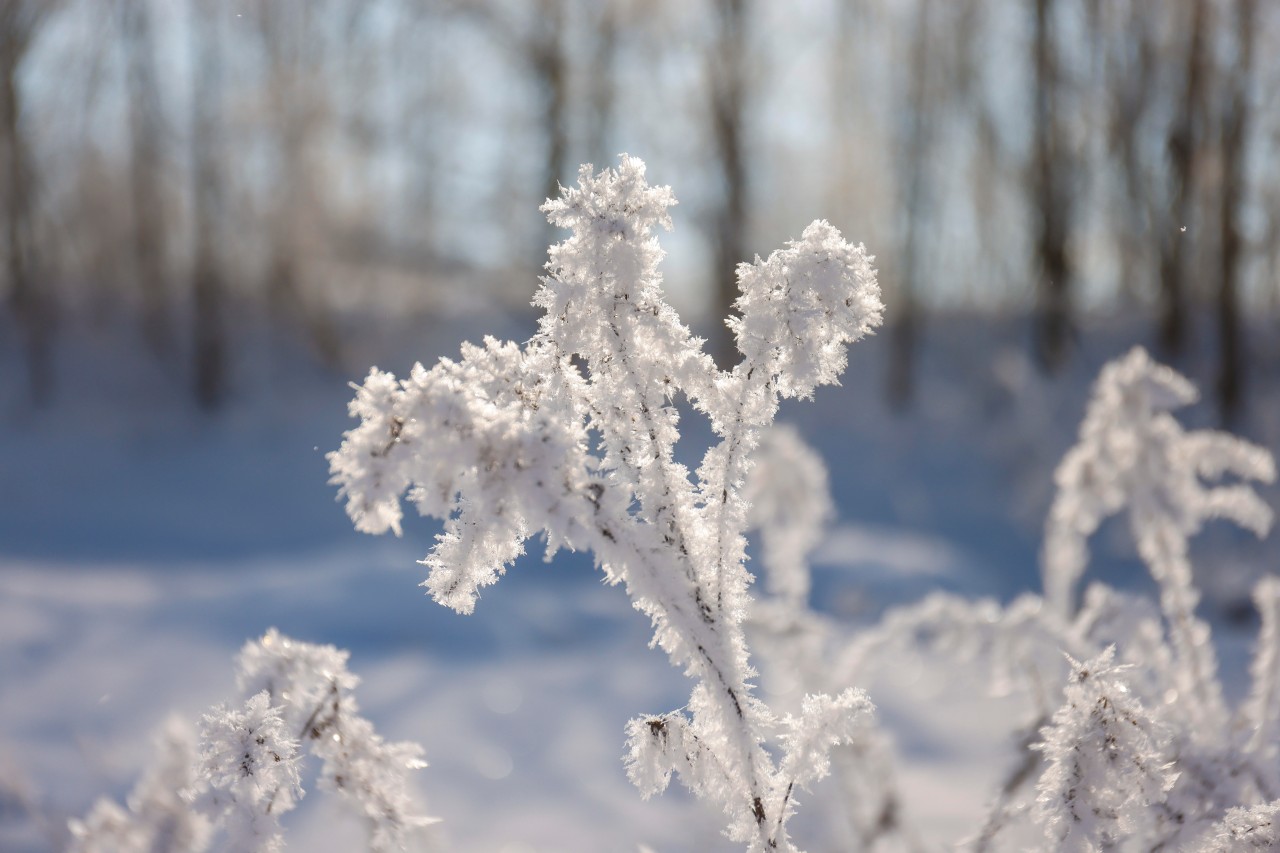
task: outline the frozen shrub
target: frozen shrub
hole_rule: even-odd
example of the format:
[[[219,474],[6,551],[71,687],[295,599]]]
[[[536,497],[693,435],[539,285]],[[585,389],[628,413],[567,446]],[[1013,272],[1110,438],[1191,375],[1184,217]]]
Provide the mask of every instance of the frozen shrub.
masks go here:
[[[1245,853],[1249,851],[1273,851],[1280,848],[1280,800],[1248,808],[1232,808],[1220,823],[1215,826],[1207,842],[1202,848],[1202,853]]]

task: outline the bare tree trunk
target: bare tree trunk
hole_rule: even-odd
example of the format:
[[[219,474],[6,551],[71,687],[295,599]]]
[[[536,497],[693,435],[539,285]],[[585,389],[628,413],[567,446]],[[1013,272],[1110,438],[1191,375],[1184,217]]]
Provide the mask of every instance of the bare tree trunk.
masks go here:
[[[926,198],[927,169],[926,164],[932,141],[929,89],[930,13],[931,0],[917,0],[915,29],[910,62],[911,90],[905,136],[901,147],[905,154],[901,170],[905,187],[906,230],[901,258],[901,275],[899,279],[899,298],[889,328],[891,351],[888,379],[889,404],[900,409],[910,402],[914,389],[915,360],[919,327],[918,279],[920,274],[922,248],[920,238]]]
[[[744,135],[746,24],[745,0],[717,0],[717,37],[710,61],[712,134],[722,178],[722,199],[714,227],[716,288],[713,318],[727,317],[738,294],[736,266],[746,260],[749,190]],[[719,362],[724,367],[736,359],[732,337],[721,326],[711,344]]]
[[[160,104],[155,69],[148,0],[122,0],[121,13],[128,63],[127,75],[130,106],[130,182],[132,199],[134,260],[141,300],[143,335],[149,346],[158,354],[168,353],[172,346],[165,266],[165,212],[159,177],[162,167]]]
[[[544,162],[543,197],[549,199],[559,198],[561,181],[569,179],[572,167],[569,161],[568,94],[569,70],[563,42],[563,34],[565,22],[564,0],[542,0],[541,7],[543,11],[540,23],[540,32],[530,44],[530,61],[543,90],[542,123],[547,145]]]
[[[1039,292],[1036,321],[1035,347],[1041,366],[1055,372],[1064,362],[1073,332],[1071,299],[1072,275],[1067,249],[1068,226],[1071,200],[1068,155],[1057,117],[1057,96],[1061,83],[1052,24],[1053,0],[1035,0],[1034,49],[1036,118],[1034,145],[1033,188],[1040,217],[1036,241],[1036,254],[1039,270]]]
[[[1160,241],[1160,297],[1157,341],[1166,358],[1176,358],[1184,353],[1187,341],[1187,266],[1185,229],[1191,215],[1194,198],[1194,175],[1200,147],[1200,132],[1203,122],[1205,77],[1207,70],[1207,34],[1208,0],[1191,0],[1192,8],[1184,87],[1178,115],[1171,127],[1167,141],[1171,184],[1173,193]]]
[[[1222,139],[1222,178],[1220,218],[1220,278],[1217,296],[1217,313],[1220,354],[1218,379],[1216,388],[1219,414],[1224,425],[1230,425],[1238,418],[1243,400],[1245,360],[1245,333],[1240,321],[1238,299],[1238,282],[1242,241],[1239,224],[1240,210],[1246,190],[1243,179],[1246,134],[1249,120],[1248,91],[1252,74],[1253,48],[1253,30],[1256,8],[1256,0],[1239,0],[1236,4],[1238,64],[1229,77],[1231,89],[1223,120]]]
[[[341,354],[338,332],[328,312],[305,293],[306,268],[302,260],[301,248],[308,206],[313,200],[307,197],[312,178],[309,167],[309,145],[317,118],[324,111],[306,58],[317,48],[306,40],[314,31],[310,24],[307,0],[262,0],[259,8],[261,33],[270,63],[269,96],[274,107],[275,139],[279,162],[277,201],[271,213],[271,256],[267,271],[266,294],[271,317],[279,327],[301,328],[303,335],[323,363],[330,366],[337,365]]]
[[[594,35],[594,57],[589,96],[590,109],[587,144],[588,155],[598,165],[602,166],[608,163],[617,152],[607,150],[609,131],[613,122],[613,113],[616,90],[614,59],[618,41],[619,21],[618,0],[602,0],[599,5]]]
[[[3,172],[9,303],[24,338],[28,395],[32,405],[43,406],[51,400],[53,388],[53,340],[57,311],[56,302],[51,292],[37,283],[34,265],[34,176],[30,153],[21,123],[22,104],[17,75],[38,22],[47,6],[21,0],[5,0],[0,6],[0,143],[3,147]]]
[[[1132,5],[1128,20],[1121,30],[1119,48],[1111,51],[1103,85],[1111,96],[1107,133],[1110,153],[1117,161],[1122,172],[1125,195],[1123,212],[1115,230],[1120,257],[1120,294],[1132,303],[1137,301],[1138,282],[1146,277],[1145,263],[1150,259],[1144,251],[1158,217],[1152,200],[1153,190],[1145,176],[1140,149],[1140,125],[1148,110],[1155,87],[1156,58],[1148,12],[1141,5]]]
[[[337,330],[328,312],[304,294],[300,244],[304,204],[301,197],[307,180],[303,149],[305,135],[300,127],[287,125],[281,134],[282,164],[282,185],[277,209],[273,217],[271,261],[268,271],[267,294],[269,308],[276,323],[282,326],[301,326],[306,339],[324,364],[334,366],[340,361],[341,347]]]
[[[205,410],[214,410],[224,402],[229,385],[225,321],[226,284],[221,254],[222,198],[220,156],[222,60],[220,39],[221,21],[216,0],[194,0],[192,11],[197,20],[192,28],[193,37],[192,54],[196,61],[193,77],[192,108],[192,163],[194,176],[193,197],[195,236],[193,280],[193,375],[196,400]]]
[[[861,28],[865,26],[865,0],[837,0],[836,11],[834,53],[831,59],[833,80],[831,110],[834,116],[835,145],[833,149],[835,179],[829,185],[830,194],[826,200],[836,216],[841,227],[847,227],[852,208],[850,187],[855,183],[855,159],[859,97],[864,87],[864,81],[858,78],[856,62],[858,55],[851,47],[862,34]]]
[[[540,102],[540,126],[546,146],[542,163],[541,192],[545,199],[559,198],[561,182],[571,180],[576,172],[570,158],[570,79],[572,70],[565,37],[570,18],[567,0],[538,0],[534,19],[523,26],[512,26],[512,17],[506,8],[497,3],[463,1],[456,4],[456,11],[474,17],[490,30],[513,54],[522,58],[539,90]],[[560,238],[558,230],[548,224],[538,233],[537,245],[533,247],[540,264],[546,259],[546,247]],[[612,98],[612,88],[593,88],[593,96]],[[598,12],[607,20],[611,19],[613,12],[602,9]],[[615,0],[600,0],[601,5],[611,5]],[[612,32],[602,29],[602,34],[612,38]]]

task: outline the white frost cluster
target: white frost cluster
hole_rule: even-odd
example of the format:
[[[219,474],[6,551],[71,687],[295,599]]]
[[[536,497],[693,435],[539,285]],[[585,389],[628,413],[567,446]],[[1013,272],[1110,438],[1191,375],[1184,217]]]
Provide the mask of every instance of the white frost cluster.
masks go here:
[[[337,794],[367,822],[371,850],[377,853],[401,849],[414,831],[437,821],[418,814],[410,790],[410,773],[425,766],[420,745],[410,742],[386,742],[361,714],[353,692],[360,680],[346,669],[349,653],[331,646],[297,642],[271,628],[260,640],[247,643],[240,654],[238,682],[244,694],[265,693],[273,703],[279,703],[286,730],[321,762],[318,778],[320,788]]]
[[[1273,481],[1276,464],[1268,451],[1222,432],[1186,432],[1169,412],[1196,399],[1195,389],[1186,379],[1136,349],[1102,370],[1076,444],[1058,469],[1058,493],[1047,524],[1044,566],[1048,613],[1058,623],[1068,618],[1071,642],[1093,655],[1110,643],[1117,649],[1073,669],[1065,705],[1042,731],[1046,767],[1038,781],[1039,810],[1051,841],[1082,849],[1197,849],[1222,834],[1214,824],[1276,799],[1280,792],[1277,764],[1280,675],[1280,581],[1265,578],[1254,591],[1263,626],[1256,643],[1250,694],[1234,713],[1225,703],[1209,629],[1194,613],[1199,598],[1188,555],[1188,539],[1209,519],[1222,516],[1264,536],[1272,513],[1245,480]],[[1105,517],[1126,512],[1140,554],[1160,589],[1159,607],[1096,584],[1086,592],[1082,609],[1073,613],[1074,588],[1087,560],[1087,539]],[[1206,486],[1227,473],[1242,481],[1228,485]],[[1121,676],[1112,655],[1131,666]],[[1089,766],[1109,771],[1087,776]]]
[[[1274,851],[1280,848],[1280,800],[1248,808],[1232,808],[1221,823],[1216,826],[1207,843],[1200,849],[1200,853],[1246,853],[1250,851]]]
[[[1178,657],[1175,622],[1148,603],[1095,584],[1086,594],[1085,604],[1069,628],[1067,639],[1079,649],[1112,644],[1082,665],[1073,661],[1063,705],[1041,732],[1044,766],[1037,777],[1038,811],[1050,840],[1064,849],[1200,849],[1220,831],[1213,826],[1233,810],[1274,801],[1280,788],[1276,757],[1280,752],[1275,696],[1280,689],[1277,659],[1280,655],[1280,583],[1269,577],[1258,584],[1254,598],[1264,624],[1256,642],[1249,695],[1234,712],[1222,705],[1222,726],[1205,726],[1200,695],[1222,696],[1222,687],[1214,675],[1199,696],[1179,691],[1187,679]]]
[[[761,430],[772,422],[781,397],[808,397],[820,385],[834,382],[845,365],[845,348],[880,324],[882,308],[871,258],[825,222],[814,222],[788,247],[738,269],[741,318],[730,322],[744,360],[731,370],[721,372],[664,299],[658,266],[663,254],[652,231],[670,227],[671,190],[647,185],[643,162],[624,155],[617,170],[581,169],[578,184],[543,206],[551,222],[572,234],[553,248],[535,304],[544,310],[537,334],[523,346],[490,339],[428,369],[418,365],[402,382],[374,369],[349,407],[359,422],[328,460],[355,526],[367,532],[399,531],[402,494],[423,514],[445,519],[445,530],[424,562],[430,571],[425,585],[439,603],[469,613],[482,587],[495,581],[535,534],[545,533],[549,553],[560,547],[591,550],[611,582],[625,584],[633,601],[654,623],[656,643],[697,682],[685,713],[641,719],[629,727],[632,777],[649,793],[674,770],[729,816],[728,834],[753,850],[791,850],[785,827],[795,781],[763,745],[778,721],[753,694],[743,627],[750,577],[744,566],[746,511],[742,488]],[[693,475],[675,459],[679,417],[673,402],[681,396],[708,417],[717,437]],[[840,712],[857,717],[867,705],[841,699]]]
[[[1229,719],[1216,676],[1217,664],[1206,625],[1194,613],[1199,599],[1188,554],[1188,541],[1209,518],[1227,518],[1263,537],[1272,522],[1272,511],[1245,480],[1275,481],[1275,461],[1267,450],[1222,432],[1184,430],[1170,412],[1197,399],[1195,386],[1170,368],[1153,362],[1143,349],[1137,348],[1105,367],[1096,383],[1077,444],[1067,453],[1056,474],[1058,492],[1047,521],[1043,566],[1046,597],[1061,615],[1071,616],[1073,590],[1087,559],[1087,539],[1106,517],[1125,511],[1140,555],[1160,588],[1160,605],[1168,624],[1173,680],[1169,688],[1181,696],[1183,711],[1201,731],[1225,726]],[[1205,485],[1228,474],[1242,481],[1218,486]]]
[[[1170,754],[1169,736],[1128,689],[1124,676],[1125,667],[1115,664],[1115,646],[1084,663],[1071,659],[1071,672],[1066,689],[1066,702],[1042,731],[1045,741],[1036,747],[1044,753],[1047,765],[1039,781],[1039,817],[1056,848],[1067,852],[1114,849],[1123,838],[1149,838],[1154,804],[1162,802],[1177,776]]]
[[[271,706],[271,696],[264,691],[249,698],[241,710],[219,706],[203,717],[201,729],[201,755],[195,801],[197,808],[226,830],[228,842],[233,849],[274,853],[285,846],[279,817],[294,807],[303,794],[298,763],[298,743],[288,732],[280,708]]]
[[[1199,599],[1188,555],[1188,540],[1207,519],[1223,516],[1263,536],[1271,523],[1271,511],[1245,481],[1216,487],[1204,484],[1229,473],[1242,480],[1274,481],[1276,464],[1268,451],[1221,432],[1185,432],[1169,411],[1195,399],[1195,389],[1186,379],[1136,349],[1102,370],[1077,443],[1057,471],[1059,491],[1046,529],[1045,588],[1055,614],[1070,614],[1073,589],[1087,558],[1086,540],[1106,516],[1126,512],[1141,556],[1161,589],[1158,609],[1097,585],[1086,593],[1084,607],[1072,618],[1072,634],[1084,645],[1117,644],[1119,658],[1133,668],[1102,685],[1113,716],[1095,712],[1085,717],[1081,678],[1074,676],[1067,689],[1068,703],[1042,732],[1049,764],[1038,784],[1040,808],[1052,839],[1078,835],[1099,848],[1174,849],[1200,843],[1229,809],[1273,801],[1278,796],[1276,698],[1280,685],[1280,582],[1265,578],[1254,591],[1263,625],[1256,644],[1250,695],[1234,713],[1224,700],[1209,628],[1194,612]],[[1113,749],[1128,750],[1123,767],[1131,777],[1125,793],[1096,779],[1069,785],[1075,767],[1109,757]],[[1151,722],[1123,727],[1113,722],[1115,712]],[[1082,828],[1079,816],[1087,812],[1103,820]],[[1164,733],[1144,743],[1136,732],[1140,730]],[[1100,670],[1098,658],[1076,669]]]
[[[412,743],[387,743],[360,714],[352,691],[359,680],[346,670],[347,651],[295,641],[272,629],[259,640],[247,643],[240,654],[238,678],[244,700],[240,706],[219,706],[203,716],[198,739],[177,723],[170,723],[154,762],[129,798],[127,811],[106,799],[99,802],[85,819],[70,822],[75,853],[201,853],[209,848],[216,830],[223,830],[229,850],[276,852],[285,846],[280,819],[303,795],[303,752],[320,758],[319,787],[337,793],[367,820],[370,850],[379,853],[404,849],[418,829],[437,821],[418,814],[408,787],[410,772],[424,766],[421,747]]]

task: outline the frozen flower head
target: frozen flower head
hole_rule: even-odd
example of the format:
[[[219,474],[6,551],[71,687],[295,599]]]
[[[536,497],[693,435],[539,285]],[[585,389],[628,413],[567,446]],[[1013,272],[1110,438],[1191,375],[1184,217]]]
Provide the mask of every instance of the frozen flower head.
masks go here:
[[[625,241],[633,237],[646,237],[654,224],[670,230],[671,222],[667,209],[677,203],[669,186],[649,186],[645,180],[646,168],[643,160],[623,154],[618,169],[606,169],[596,174],[591,163],[580,166],[577,186],[562,189],[561,198],[548,200],[542,207],[551,224],[577,232]]]
[[[736,338],[738,347],[749,363],[765,365],[780,394],[786,397],[808,397],[818,385],[834,383],[846,365],[845,345],[860,340],[881,322],[883,307],[872,261],[863,246],[847,243],[836,228],[821,219],[809,225],[798,240],[771,254],[766,260],[738,266],[740,296],[734,304],[742,316],[727,321]]]

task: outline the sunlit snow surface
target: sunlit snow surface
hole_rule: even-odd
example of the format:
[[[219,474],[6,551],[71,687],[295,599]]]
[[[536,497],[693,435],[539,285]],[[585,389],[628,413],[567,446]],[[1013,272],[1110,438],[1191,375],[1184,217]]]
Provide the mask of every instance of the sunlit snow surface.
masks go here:
[[[619,590],[600,586],[587,565],[551,568],[534,563],[488,592],[474,617],[460,617],[433,605],[418,593],[410,550],[400,546],[372,554],[351,549],[309,556],[193,565],[169,574],[153,566],[6,562],[0,580],[0,633],[6,652],[0,670],[5,785],[25,786],[35,805],[54,821],[85,810],[96,794],[124,795],[169,709],[192,718],[233,691],[232,655],[256,626],[276,625],[298,637],[353,647],[352,669],[364,680],[357,693],[367,714],[388,737],[422,742],[431,766],[419,774],[426,810],[442,817],[449,850],[634,850],[636,840],[667,851],[716,849],[719,821],[676,792],[644,803],[624,777],[621,761],[623,724],[636,713],[667,710],[680,704],[687,688],[661,655],[646,649],[649,631]],[[912,661],[876,691],[884,717],[903,726],[899,744],[917,765],[904,773],[906,786],[922,793],[921,833],[941,839],[964,832],[1002,766],[991,757],[1007,752],[991,714],[1006,722],[1019,709],[971,696],[949,666],[944,673]],[[343,819],[322,792],[310,791],[290,824],[293,850],[359,850],[361,828]],[[8,792],[0,845],[5,851],[51,847],[18,813],[17,790]],[[924,710],[946,693],[946,713]],[[810,821],[827,819],[815,808]]]
[[[347,427],[345,380],[277,361],[271,369],[290,391],[266,393],[263,377],[212,424],[174,400],[180,378],[145,364],[107,369],[100,354],[109,340],[87,340],[82,358],[68,360],[63,400],[42,415],[24,413],[11,370],[0,378],[0,851],[58,850],[68,817],[83,814],[100,794],[122,799],[136,777],[165,716],[173,710],[192,719],[231,694],[237,649],[272,625],[300,639],[348,647],[362,709],[386,737],[421,742],[431,765],[417,779],[426,812],[441,817],[442,849],[468,851],[635,851],[641,842],[660,852],[736,849],[718,835],[722,822],[676,790],[644,803],[624,777],[623,724],[638,713],[671,711],[687,700],[688,684],[649,643],[646,620],[579,555],[544,565],[534,553],[482,596],[474,615],[462,617],[432,603],[417,586],[435,526],[409,523],[401,540],[356,535],[327,485],[324,457]],[[1132,341],[1098,342],[1067,381],[1042,386],[1018,357],[1016,328],[1001,334],[943,337],[926,354],[918,404],[904,416],[891,414],[882,402],[883,339],[855,347],[844,385],[782,412],[828,460],[839,520],[815,555],[814,605],[856,629],[889,607],[937,589],[1005,598],[1038,585],[1035,559],[1053,464],[1071,442],[1095,367]],[[868,688],[898,746],[908,819],[930,847],[944,847],[972,831],[991,792],[1014,759],[1010,732],[1027,718],[1023,700],[988,698],[981,670],[913,658],[892,662]],[[1259,545],[1215,527],[1192,552],[1219,607],[1247,588],[1251,573],[1280,566],[1275,540]],[[322,792],[311,790],[287,823],[290,850],[347,851],[362,848],[362,831]],[[1109,579],[1145,589],[1122,529],[1103,528],[1096,547]],[[1211,612],[1228,688],[1237,692],[1253,625],[1231,628]],[[810,853],[821,851],[823,825],[837,816],[818,788],[791,825]],[[1270,394],[1251,416],[1249,436],[1274,450],[1280,431],[1280,395]],[[418,338],[408,352],[424,358],[456,354],[456,340],[494,327],[488,320],[476,331],[458,328]],[[353,378],[371,361],[402,373],[410,358],[354,353]],[[706,428],[689,417],[690,440]]]

